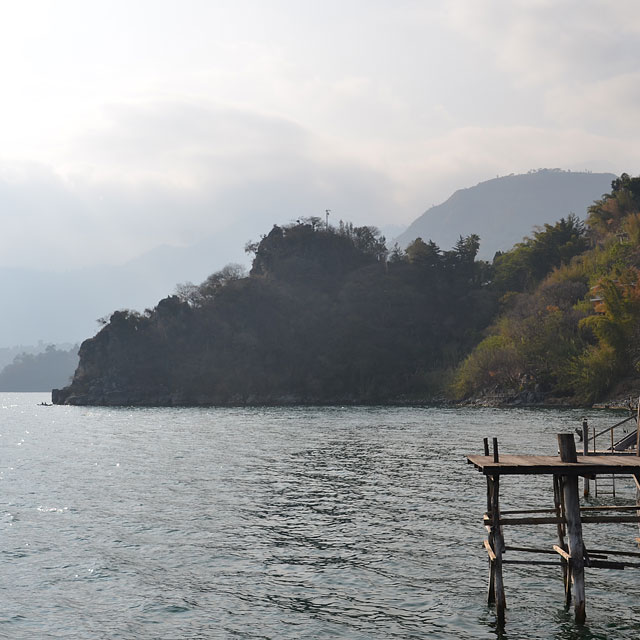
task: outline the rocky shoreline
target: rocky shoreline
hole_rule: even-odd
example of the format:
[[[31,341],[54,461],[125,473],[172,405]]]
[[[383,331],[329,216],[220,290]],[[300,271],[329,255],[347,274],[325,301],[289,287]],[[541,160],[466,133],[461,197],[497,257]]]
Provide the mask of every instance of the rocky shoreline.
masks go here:
[[[563,397],[553,396],[537,390],[492,390],[466,399],[456,404],[460,406],[509,408],[520,407],[557,408],[561,407],[572,408],[588,408],[618,410],[637,410],[640,393],[640,380],[631,379],[618,386],[604,399],[595,403],[585,403],[573,397]]]
[[[386,398],[348,394],[333,397],[292,394],[194,394],[183,391],[173,391],[165,387],[156,388],[148,385],[141,385],[123,388],[114,377],[96,377],[88,384],[70,386],[52,390],[52,404],[84,406],[186,407],[206,407],[210,406],[231,407],[274,406],[417,406],[520,408],[524,407],[541,408],[593,408],[615,410],[637,410],[640,393],[640,378],[627,378],[618,385],[602,400],[596,403],[585,403],[573,397],[563,397],[553,396],[538,389],[507,389],[494,387],[457,402],[443,395],[433,396],[399,396]]]
[[[197,395],[159,390],[155,393],[148,389],[132,389],[126,390],[111,388],[106,392],[99,384],[95,389],[89,389],[82,393],[75,392],[72,386],[52,390],[52,403],[60,405],[89,406],[181,407],[202,407],[217,406],[221,407],[282,406],[455,406],[445,398],[412,397],[396,397],[380,398],[349,395],[336,397],[302,396],[293,394],[281,395],[237,394],[225,396]]]
[[[295,396],[261,397],[255,396],[224,398],[201,397],[197,398],[174,394],[139,395],[129,392],[119,391],[103,394],[72,395],[65,389],[52,389],[52,404],[80,406],[147,407],[251,407],[268,406],[275,407],[298,406],[395,406],[418,407],[439,406],[443,407],[512,408],[584,408],[618,410],[637,410],[637,401],[630,396],[622,397],[614,397],[602,402],[591,404],[581,403],[570,397],[552,397],[539,392],[525,391],[510,393],[479,395],[460,401],[455,401],[442,397],[405,398],[389,398],[383,399],[350,397],[332,398],[303,398]]]

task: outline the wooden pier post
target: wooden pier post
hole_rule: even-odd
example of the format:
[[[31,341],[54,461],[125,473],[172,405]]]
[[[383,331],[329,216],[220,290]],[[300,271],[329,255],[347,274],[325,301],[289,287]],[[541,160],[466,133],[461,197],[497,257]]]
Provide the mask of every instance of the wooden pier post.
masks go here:
[[[566,520],[569,551],[571,558],[569,563],[574,590],[574,599],[575,619],[578,624],[584,624],[586,618],[585,599],[584,566],[584,544],[582,534],[582,521],[581,523],[577,474],[561,476],[562,494]],[[560,459],[564,462],[577,462],[577,453],[573,434],[557,434],[560,455]]]
[[[640,396],[638,402],[636,418],[637,425],[636,448],[636,455],[640,457]]]
[[[640,518],[640,472],[633,475],[636,488],[635,496],[636,500],[636,504],[638,507],[636,513]],[[638,523],[639,534],[640,536],[640,520]],[[640,543],[640,537],[635,540]]]
[[[586,456],[588,455],[588,423],[586,418],[583,418],[582,429],[583,451],[583,455]],[[588,497],[590,493],[590,480],[588,476],[584,476],[583,481],[583,493],[584,497]]]
[[[554,475],[553,480],[555,514],[558,519],[565,520],[563,493],[560,475]],[[571,572],[569,563],[564,556],[561,556],[561,561],[563,577],[563,581],[565,592],[565,606],[569,607],[571,603]],[[565,541],[565,527],[563,522],[557,522],[558,545],[563,551],[568,552],[568,548]]]
[[[489,554],[489,579],[487,599],[487,603],[490,605],[494,604],[495,600],[494,562],[494,557],[492,545],[493,543],[493,538],[490,530],[489,532],[488,543],[491,550]],[[489,476],[486,477],[487,489],[487,515],[490,515],[492,511],[492,478]],[[490,454],[488,438],[486,436],[483,440],[484,450],[484,455],[488,457]]]
[[[501,627],[504,626],[505,620],[506,599],[505,595],[502,568],[502,556],[504,548],[504,542],[501,528],[499,522],[500,518],[499,497],[499,475],[488,476],[488,483],[490,496],[491,508],[489,514],[491,521],[491,529],[489,535],[489,544],[494,555],[490,559],[491,564],[490,575],[490,591],[493,591],[493,599],[489,594],[489,602],[495,604],[498,623]]]

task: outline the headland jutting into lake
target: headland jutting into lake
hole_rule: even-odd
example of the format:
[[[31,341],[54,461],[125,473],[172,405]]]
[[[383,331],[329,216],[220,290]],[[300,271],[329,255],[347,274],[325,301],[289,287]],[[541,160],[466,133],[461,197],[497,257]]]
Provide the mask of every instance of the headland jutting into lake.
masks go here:
[[[494,404],[557,404],[577,406],[638,395],[640,356],[640,181],[625,174],[612,182],[612,190],[588,209],[585,223],[573,214],[540,228],[508,252],[496,254],[492,262],[476,259],[481,239],[475,234],[462,236],[452,249],[442,251],[435,243],[418,238],[405,249],[389,250],[376,228],[342,223],[334,228],[318,218],[303,219],[286,226],[276,226],[258,242],[247,246],[254,256],[251,273],[230,265],[198,285],[185,285],[144,313],[117,310],[96,336],[85,341],[80,348],[80,362],[71,384],[52,393],[56,404],[176,406],[180,405],[341,404],[425,403],[440,400]]]

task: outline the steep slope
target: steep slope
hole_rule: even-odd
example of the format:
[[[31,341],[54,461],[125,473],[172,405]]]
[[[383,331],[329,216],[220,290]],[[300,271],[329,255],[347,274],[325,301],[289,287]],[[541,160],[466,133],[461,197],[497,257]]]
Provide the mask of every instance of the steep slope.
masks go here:
[[[578,173],[544,169],[526,174],[506,176],[490,180],[469,188],[457,191],[445,202],[430,209],[412,223],[406,231],[395,239],[404,248],[418,237],[432,240],[441,247],[453,246],[460,235],[479,234],[481,241],[479,258],[492,259],[496,251],[506,251],[531,232],[532,227],[554,222],[572,213],[582,216],[591,203],[609,191],[615,175],[607,173]]]
[[[460,365],[453,388],[455,397],[479,399],[501,397],[504,401],[521,400],[524,396],[564,403],[585,404],[611,399],[625,400],[638,397],[640,386],[640,178],[623,174],[611,184],[611,192],[590,207],[584,224],[571,217],[548,226],[495,260],[492,286],[501,295],[502,309],[485,338]]]
[[[202,285],[165,299],[144,315],[118,310],[95,337],[85,341],[80,348],[80,362],[71,385],[52,394],[54,403],[85,405],[195,405],[380,403],[402,400],[422,401],[442,384],[442,372],[457,362],[476,342],[495,312],[497,300],[483,285],[484,265],[474,262],[478,244],[471,237],[448,252],[435,252],[429,262],[401,255],[386,263],[386,245],[374,228],[343,225],[338,230],[304,222],[283,227],[276,226],[257,244],[250,276],[229,269],[211,275]]]

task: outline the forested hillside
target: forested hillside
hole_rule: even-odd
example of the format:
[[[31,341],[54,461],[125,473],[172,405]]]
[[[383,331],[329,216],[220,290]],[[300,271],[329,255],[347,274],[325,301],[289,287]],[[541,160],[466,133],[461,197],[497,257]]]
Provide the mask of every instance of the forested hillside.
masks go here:
[[[607,173],[571,172],[558,169],[540,169],[523,174],[498,177],[455,192],[446,201],[431,208],[414,221],[396,240],[404,248],[418,237],[431,239],[441,246],[451,246],[461,234],[482,233],[482,245],[479,252],[480,257],[492,260],[496,251],[507,251],[531,232],[532,227],[554,223],[561,218],[573,213],[583,217],[587,207],[609,189],[611,182],[617,176]]]
[[[625,174],[612,182],[612,190],[589,208],[585,225],[573,216],[554,225],[549,225],[495,260],[493,287],[501,296],[501,312],[483,340],[458,368],[452,394],[459,399],[480,395],[505,394],[512,397],[528,392],[538,398],[560,398],[576,404],[590,403],[612,395],[638,394],[640,365],[640,179]]]
[[[434,242],[417,239],[403,251],[397,247],[390,254],[376,228],[344,224],[332,229],[315,217],[273,229],[257,243],[247,245],[254,258],[250,274],[231,264],[198,285],[186,284],[146,313],[116,311],[98,334],[81,345],[79,365],[71,385],[53,394],[55,403],[157,405],[427,402],[447,396],[458,401],[479,398],[489,401],[591,403],[613,393],[636,392],[640,367],[640,179],[624,174],[612,182],[612,190],[590,206],[585,221],[572,214],[537,229],[508,252],[496,255],[492,264],[477,259],[479,236],[461,237],[452,249],[443,252]]]
[[[374,228],[341,224],[339,228],[328,228],[315,218],[284,227],[275,226],[260,242],[248,247],[255,255],[249,276],[232,266],[214,274],[199,286],[186,285],[144,314],[118,310],[99,333],[80,347],[80,363],[71,386],[54,393],[56,403],[157,405],[272,403],[364,403],[423,400],[442,391],[442,371],[451,370],[479,339],[497,310],[497,296],[486,284],[488,265],[475,259],[479,244],[477,236],[462,237],[451,251],[442,251],[432,243],[417,241],[406,252],[396,251],[388,257],[384,240]]]

